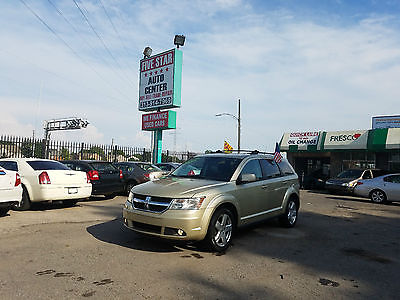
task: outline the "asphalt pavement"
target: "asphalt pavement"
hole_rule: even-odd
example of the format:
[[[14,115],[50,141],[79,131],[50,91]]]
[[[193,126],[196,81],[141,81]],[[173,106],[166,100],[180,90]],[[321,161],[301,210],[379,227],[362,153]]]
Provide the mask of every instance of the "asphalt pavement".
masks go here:
[[[44,204],[35,206],[32,211],[20,212],[12,211],[6,216],[0,218],[0,299],[83,299],[260,299],[346,299],[395,299],[399,297],[400,289],[398,283],[400,256],[400,203],[377,205],[366,199],[305,191],[301,191],[301,206],[297,226],[291,229],[281,228],[275,219],[239,230],[233,241],[233,246],[224,254],[206,252],[194,244],[177,244],[137,234],[125,228],[121,222],[121,210],[126,197],[119,196],[109,200],[98,198],[78,203],[76,207],[66,208],[59,204]]]

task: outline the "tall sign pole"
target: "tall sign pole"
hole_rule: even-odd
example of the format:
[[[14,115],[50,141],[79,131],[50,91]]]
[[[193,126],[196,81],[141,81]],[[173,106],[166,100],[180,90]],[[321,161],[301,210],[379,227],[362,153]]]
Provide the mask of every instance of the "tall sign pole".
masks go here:
[[[150,111],[156,111],[155,113],[145,114],[142,115],[142,130],[153,131],[152,149],[153,148],[152,162],[157,163],[161,162],[162,154],[162,131],[168,129],[176,129],[176,111],[163,111],[163,109],[176,108],[180,107],[181,103],[182,60],[183,54],[179,49],[172,49],[153,56],[145,54],[147,47],[144,53],[146,57],[140,61],[139,103],[138,107],[139,111],[149,112]]]

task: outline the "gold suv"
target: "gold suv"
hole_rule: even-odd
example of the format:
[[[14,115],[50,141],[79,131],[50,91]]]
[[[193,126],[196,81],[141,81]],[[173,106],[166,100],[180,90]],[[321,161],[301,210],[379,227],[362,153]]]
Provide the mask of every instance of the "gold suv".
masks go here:
[[[203,240],[214,251],[224,251],[229,245],[236,229],[241,226],[260,221],[277,216],[284,227],[293,227],[297,220],[300,202],[298,176],[285,158],[278,165],[273,159],[273,155],[260,153],[256,151],[249,154],[228,154],[220,153],[200,155],[187,161],[166,177],[156,181],[149,182],[133,187],[123,209],[123,219],[126,226],[135,231],[168,239],[198,241]]]

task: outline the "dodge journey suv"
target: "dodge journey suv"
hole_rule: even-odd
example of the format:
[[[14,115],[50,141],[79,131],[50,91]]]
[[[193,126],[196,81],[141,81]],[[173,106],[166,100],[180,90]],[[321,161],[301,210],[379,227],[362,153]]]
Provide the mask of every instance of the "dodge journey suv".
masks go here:
[[[238,227],[277,216],[284,227],[293,227],[297,220],[299,205],[300,205],[298,176],[285,158],[278,165],[273,159],[273,155],[260,153],[255,151],[249,154],[228,154],[220,153],[200,155],[187,161],[166,177],[156,181],[149,182],[133,187],[123,209],[123,218],[125,226],[135,231],[168,239],[195,241],[203,241],[212,250],[221,252],[228,248],[234,233]]]

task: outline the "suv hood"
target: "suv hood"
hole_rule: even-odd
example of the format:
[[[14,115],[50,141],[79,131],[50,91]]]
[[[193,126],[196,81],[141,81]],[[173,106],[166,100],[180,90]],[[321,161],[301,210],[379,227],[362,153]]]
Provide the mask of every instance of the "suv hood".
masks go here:
[[[162,179],[149,182],[135,186],[132,191],[137,194],[154,196],[170,198],[178,198],[191,197],[206,190],[208,192],[211,188],[228,184],[228,182],[224,182],[218,181],[201,179],[189,178],[185,178],[171,177],[172,176]]]

